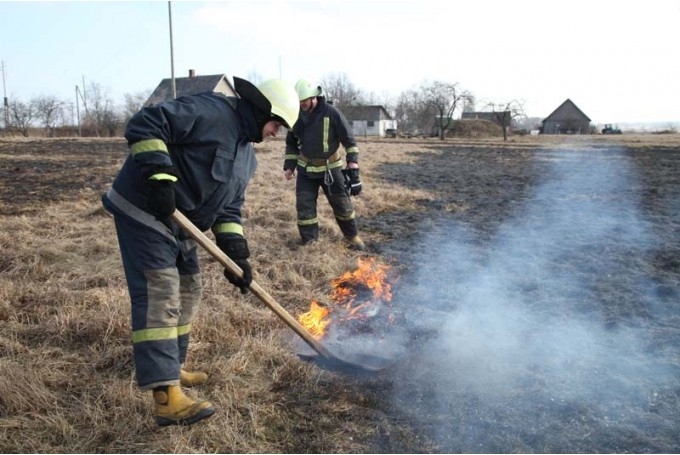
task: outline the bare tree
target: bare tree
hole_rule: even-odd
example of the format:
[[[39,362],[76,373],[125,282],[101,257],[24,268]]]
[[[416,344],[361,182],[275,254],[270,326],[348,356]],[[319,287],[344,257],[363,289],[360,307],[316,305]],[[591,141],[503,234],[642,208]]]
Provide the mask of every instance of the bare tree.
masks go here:
[[[422,101],[420,93],[414,90],[409,90],[401,93],[397,100],[395,110],[395,118],[398,122],[399,128],[402,132],[416,133],[417,131],[429,128],[431,122],[432,114],[427,105]]]
[[[463,101],[463,112],[474,112],[476,109],[476,98],[473,94],[468,94],[468,95]]]
[[[330,74],[324,77],[320,83],[327,100],[331,101],[335,106],[342,110],[347,107],[365,104],[365,97],[361,91],[354,86],[349,80],[346,74],[342,73],[340,74]]]
[[[446,136],[446,132],[453,124],[453,116],[460,103],[471,94],[466,91],[462,91],[459,87],[458,83],[448,83],[437,81],[430,83],[425,83],[421,87],[423,102],[435,112],[435,123],[439,134],[440,140],[444,140]]]
[[[55,129],[59,121],[63,118],[62,111],[64,104],[64,102],[51,95],[41,95],[31,100],[30,102],[34,109],[35,115],[44,129],[47,137],[53,137]]]
[[[542,117],[537,117],[519,116],[515,119],[513,119],[513,127],[516,128],[524,129],[528,131],[533,130],[539,130],[543,119]]]
[[[107,132],[110,137],[115,135],[121,123],[119,115],[115,112],[113,103],[103,90],[99,84],[92,82],[87,95],[88,103],[88,110],[86,118],[86,124],[89,123],[95,130],[96,135],[99,137],[99,131],[103,130]]]
[[[525,117],[523,102],[512,100],[504,103],[494,103],[492,102],[487,104],[487,109],[491,109],[492,112],[496,121],[502,128],[504,141],[507,141],[507,133],[511,126],[513,121],[518,118]]]
[[[18,132],[25,137],[29,137],[29,130],[32,124],[35,113],[31,103],[26,104],[17,100],[10,100],[8,104],[8,120],[9,124],[7,126],[8,131],[13,131]]]
[[[122,123],[126,125],[130,118],[140,110],[150,95],[150,91],[142,91],[134,94],[126,93],[124,96],[124,100],[122,116]]]
[[[395,110],[396,105],[396,101],[394,96],[385,90],[381,95],[375,95],[372,93],[369,94],[369,99],[372,104],[382,105],[392,116]]]
[[[56,126],[55,131],[55,135],[68,135],[77,136],[78,134],[76,112],[76,108],[75,103],[68,101],[64,101],[61,106],[61,107],[57,112],[57,119],[55,120]]]

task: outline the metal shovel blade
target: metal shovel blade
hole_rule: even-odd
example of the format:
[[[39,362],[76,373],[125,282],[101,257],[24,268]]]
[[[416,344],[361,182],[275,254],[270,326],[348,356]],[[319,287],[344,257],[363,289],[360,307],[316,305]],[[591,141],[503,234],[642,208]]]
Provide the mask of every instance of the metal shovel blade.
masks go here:
[[[387,369],[394,364],[394,360],[369,354],[361,353],[342,353],[334,352],[333,357],[327,357],[319,355],[311,356],[307,356],[297,353],[301,359],[313,361],[320,367],[327,370],[352,375],[369,373],[373,374],[381,372]]]
[[[388,357],[360,351],[344,349],[341,344],[330,342],[324,344],[327,351],[332,352],[332,357],[327,357],[320,354],[312,349],[308,345],[293,341],[291,344],[298,357],[303,360],[313,362],[321,368],[331,371],[344,373],[354,375],[364,373],[374,374],[385,370],[394,365],[396,361],[394,357]]]
[[[337,356],[316,340],[311,335],[303,326],[270,295],[254,281],[250,285],[249,290],[267,306],[306,343],[318,354],[315,358],[316,362],[330,369],[335,369],[339,371],[356,371],[377,372],[389,366],[386,360],[370,356]],[[233,274],[242,277],[243,273],[239,266],[232,261],[220,248],[179,211],[175,210],[171,218],[214,258]]]

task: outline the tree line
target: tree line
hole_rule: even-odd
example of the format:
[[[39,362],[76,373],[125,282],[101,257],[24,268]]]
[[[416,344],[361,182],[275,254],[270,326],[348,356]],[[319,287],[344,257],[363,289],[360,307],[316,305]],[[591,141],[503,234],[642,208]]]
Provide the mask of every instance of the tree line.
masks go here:
[[[12,134],[18,134],[27,137],[36,129],[40,129],[46,137],[65,136],[110,137],[121,135],[127,122],[143,105],[152,91],[125,94],[122,103],[116,105],[107,92],[97,82],[91,82],[82,93],[77,89],[76,102],[66,101],[52,95],[39,95],[25,102],[17,98],[7,100],[2,112],[3,130]],[[438,136],[443,140],[452,127],[459,112],[472,112],[476,110],[476,99],[473,93],[464,89],[456,82],[452,83],[440,81],[424,82],[417,88],[404,91],[395,98],[388,95],[379,96],[357,88],[344,73],[330,73],[319,82],[327,99],[331,100],[341,111],[352,106],[382,105],[397,123],[401,131],[430,136]],[[512,100],[507,102],[487,102],[482,109],[494,113],[496,123],[502,127],[504,137],[510,126],[525,117],[522,102]],[[259,79],[255,74],[253,82]]]
[[[97,137],[112,137],[120,135],[126,122],[141,108],[151,92],[126,93],[121,104],[115,104],[108,93],[97,82],[92,82],[81,92],[77,89],[77,98],[75,102],[61,99],[53,95],[38,95],[26,101],[11,96],[2,108],[2,122],[3,130],[11,134],[18,134],[27,138],[35,129],[42,130],[45,137],[70,136]]]
[[[512,126],[526,127],[530,120],[525,116],[523,102],[516,100],[501,102],[488,102],[478,103],[476,97],[471,91],[463,89],[458,82],[430,81],[423,81],[419,87],[404,91],[395,98],[385,96],[381,98],[372,93],[366,93],[359,89],[343,74],[331,74],[322,79],[321,85],[326,95],[340,110],[357,105],[383,105],[397,123],[400,130],[428,136],[438,136],[443,140],[454,125],[459,112],[475,112],[478,104],[483,105],[481,109],[492,114],[493,121],[501,127],[504,138],[507,140],[507,134]]]

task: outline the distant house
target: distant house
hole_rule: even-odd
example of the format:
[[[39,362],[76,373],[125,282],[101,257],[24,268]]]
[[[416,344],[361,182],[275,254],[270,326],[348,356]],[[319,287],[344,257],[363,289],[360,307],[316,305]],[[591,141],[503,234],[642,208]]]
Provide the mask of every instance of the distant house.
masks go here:
[[[175,78],[176,93],[177,97],[209,91],[222,93],[228,96],[237,96],[232,85],[224,74],[200,76],[196,75],[195,70],[189,70],[189,77]],[[144,104],[145,107],[154,104],[173,99],[173,95],[172,78],[163,79]]]
[[[590,118],[585,115],[569,98],[554,111],[542,121],[541,133],[546,134],[589,134],[591,129],[590,126]]]
[[[485,120],[490,121],[502,127],[503,126],[499,120],[499,118],[503,118],[503,116],[507,116],[504,118],[510,118],[511,112],[509,111],[487,112],[483,112],[463,112],[461,116],[462,120],[470,119]]]
[[[355,136],[375,136],[384,137],[386,130],[396,130],[397,126],[397,121],[393,119],[383,106],[379,105],[368,105],[366,106],[354,106],[342,108],[342,111],[351,126]]]

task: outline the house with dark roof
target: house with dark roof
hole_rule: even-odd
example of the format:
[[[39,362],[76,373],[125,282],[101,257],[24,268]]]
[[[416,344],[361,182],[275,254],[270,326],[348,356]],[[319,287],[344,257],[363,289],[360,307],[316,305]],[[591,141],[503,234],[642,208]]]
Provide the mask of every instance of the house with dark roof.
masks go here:
[[[374,136],[385,137],[386,130],[391,130],[396,131],[397,123],[386,110],[382,105],[364,105],[360,106],[353,106],[345,107],[342,111],[351,126],[355,136]]]
[[[224,74],[220,74],[200,76],[193,69],[189,71],[189,77],[175,78],[176,97],[186,95],[195,94],[210,91],[222,93],[228,96],[237,96],[232,85]],[[163,79],[144,104],[145,107],[154,104],[173,99],[173,95],[172,78]]]
[[[590,118],[583,113],[569,98],[547,117],[542,122],[542,126],[541,130],[542,134],[589,134],[591,131]]]

